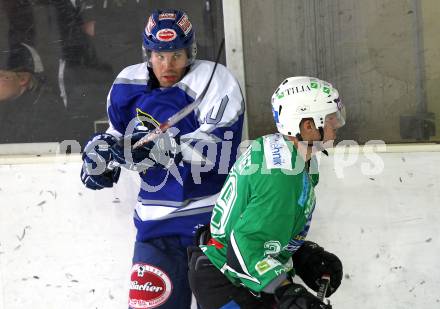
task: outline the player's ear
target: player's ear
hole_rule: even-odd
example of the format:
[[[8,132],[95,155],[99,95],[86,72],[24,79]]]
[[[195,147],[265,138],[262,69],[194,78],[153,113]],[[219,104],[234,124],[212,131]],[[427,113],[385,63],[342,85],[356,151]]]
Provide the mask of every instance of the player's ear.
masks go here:
[[[300,129],[302,136],[303,134],[304,133],[308,133],[314,131],[316,128],[314,122],[312,118],[305,118],[307,119],[303,119],[300,124]]]
[[[19,85],[22,87],[26,86],[30,81],[31,79],[31,73],[27,72],[19,72],[17,73]]]

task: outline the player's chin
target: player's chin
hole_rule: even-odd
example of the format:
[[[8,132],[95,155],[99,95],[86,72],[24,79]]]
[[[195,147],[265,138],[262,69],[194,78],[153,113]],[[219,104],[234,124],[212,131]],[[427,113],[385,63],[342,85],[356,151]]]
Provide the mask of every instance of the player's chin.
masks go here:
[[[334,138],[324,138],[322,142],[323,145],[325,149],[332,148],[336,145],[334,145],[336,137],[332,137]]]
[[[160,78],[160,83],[162,87],[170,87],[174,85],[178,80],[179,79],[175,76],[164,76]]]
[[[174,82],[162,81],[160,81],[160,86],[163,87],[172,87],[174,84]]]

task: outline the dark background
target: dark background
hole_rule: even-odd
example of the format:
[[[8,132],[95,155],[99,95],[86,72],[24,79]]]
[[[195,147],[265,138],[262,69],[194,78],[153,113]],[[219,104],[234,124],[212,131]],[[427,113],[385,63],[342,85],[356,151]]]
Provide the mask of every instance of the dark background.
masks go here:
[[[124,67],[141,62],[142,32],[148,16],[155,8],[177,8],[186,11],[195,29],[198,48],[197,59],[215,60],[217,50],[224,35],[221,0],[175,1],[119,0],[72,1],[68,0],[0,0],[0,51],[5,52],[14,44],[25,43],[35,47],[41,57],[44,68],[43,78],[44,90],[37,99],[24,96],[19,100],[29,100],[26,105],[15,102],[0,103],[0,139],[1,143],[24,142],[50,142],[74,139],[83,144],[95,130],[104,130],[106,126],[106,98],[111,85],[116,76]],[[87,35],[85,27],[94,24],[94,33]],[[65,95],[61,94],[60,83],[65,85]],[[224,53],[221,62],[225,63]],[[10,121],[11,117],[17,120]]]

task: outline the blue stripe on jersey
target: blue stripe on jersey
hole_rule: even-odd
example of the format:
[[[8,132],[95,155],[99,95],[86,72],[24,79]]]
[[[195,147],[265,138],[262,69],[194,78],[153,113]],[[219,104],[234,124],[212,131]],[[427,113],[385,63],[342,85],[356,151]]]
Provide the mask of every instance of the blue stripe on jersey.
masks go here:
[[[312,218],[312,214],[311,214],[308,219],[302,231],[289,241],[287,247],[286,245],[285,249],[293,254],[294,253],[301,247],[305,240],[307,235],[310,228]]]
[[[310,188],[310,185],[309,176],[307,172],[303,172],[303,181],[302,190],[298,203],[301,207],[304,207],[305,203],[307,200]]]
[[[174,235],[178,235],[186,237],[193,237],[194,235],[195,229],[198,224],[209,224],[211,216],[211,212],[204,213],[188,216],[182,217],[178,217],[162,220],[140,221],[135,215],[134,222],[137,229],[136,241],[145,241],[158,237],[169,236]]]

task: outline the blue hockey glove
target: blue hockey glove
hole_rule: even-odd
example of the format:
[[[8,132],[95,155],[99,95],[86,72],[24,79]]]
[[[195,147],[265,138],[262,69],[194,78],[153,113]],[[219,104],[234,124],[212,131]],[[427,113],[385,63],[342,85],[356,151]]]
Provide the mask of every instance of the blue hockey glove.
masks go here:
[[[150,130],[143,126],[139,126],[134,129],[133,134],[126,136],[122,142],[114,145],[111,149],[114,159],[119,163],[123,165],[130,170],[143,171],[149,168],[156,167],[168,169],[171,165],[175,164],[177,165],[181,162],[182,158],[179,145],[180,143],[178,138],[172,136],[167,132],[162,134],[154,140],[147,143],[135,149],[132,148],[134,144],[145,136],[149,134]]]
[[[118,181],[121,170],[119,166],[112,169],[107,168],[108,163],[113,160],[112,151],[110,151],[111,147],[118,142],[114,136],[104,133],[99,133],[94,135],[93,135],[86,145],[82,156],[83,164],[81,171],[81,179],[85,186],[90,189],[97,190],[107,187],[111,187]]]

